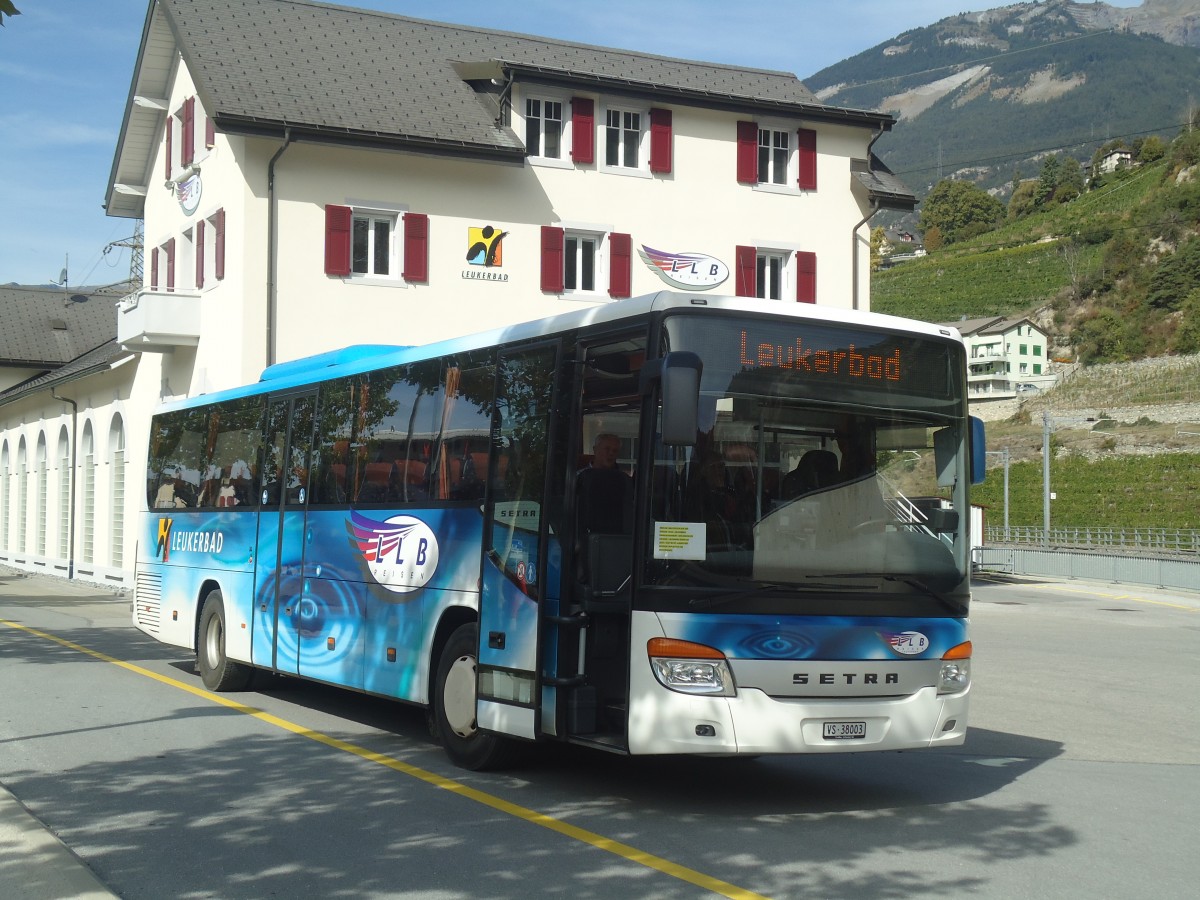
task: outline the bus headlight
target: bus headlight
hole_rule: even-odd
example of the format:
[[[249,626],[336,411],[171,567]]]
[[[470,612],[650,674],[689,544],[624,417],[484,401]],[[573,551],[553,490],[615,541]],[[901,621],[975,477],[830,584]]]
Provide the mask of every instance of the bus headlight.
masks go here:
[[[938,694],[963,692],[970,686],[970,665],[972,650],[972,643],[968,641],[951,648],[942,658],[938,684]]]
[[[652,638],[646,646],[651,667],[658,681],[666,688],[682,693],[715,696],[736,696],[736,687],[727,661],[720,651],[708,646],[680,640],[664,638]]]

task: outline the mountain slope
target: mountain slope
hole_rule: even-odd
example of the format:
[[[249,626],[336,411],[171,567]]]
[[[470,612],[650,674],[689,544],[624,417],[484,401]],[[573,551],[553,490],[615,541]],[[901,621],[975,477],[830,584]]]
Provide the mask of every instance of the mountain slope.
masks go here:
[[[1015,173],[1034,174],[1045,151],[1066,150],[1084,162],[1108,139],[1154,133],[1170,138],[1189,117],[1193,103],[1200,103],[1200,50],[1164,42],[1164,37],[1200,46],[1200,10],[1194,0],[1148,0],[1135,10],[1053,0],[1044,3],[1016,5],[950,17],[926,28],[913,30],[804,79],[822,100],[842,106],[886,110],[899,116],[898,125],[875,145],[876,153],[921,196],[942,177],[965,177],[1003,194]]]

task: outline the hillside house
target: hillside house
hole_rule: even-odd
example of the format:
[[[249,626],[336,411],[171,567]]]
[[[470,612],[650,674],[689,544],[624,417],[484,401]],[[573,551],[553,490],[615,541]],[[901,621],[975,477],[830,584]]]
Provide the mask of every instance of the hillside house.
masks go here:
[[[684,60],[295,0],[151,0],[105,196],[109,215],[145,220],[145,282],[117,305],[117,360],[57,384],[77,402],[81,454],[92,462],[89,487],[72,499],[53,488],[35,505],[32,470],[4,464],[0,563],[63,567],[62,525],[48,511],[73,502],[88,531],[76,572],[128,584],[136,514],[142,508],[149,415],[157,403],[255,380],[265,366],[357,343],[417,344],[672,287],[866,310],[869,304],[869,219],[881,208],[912,210],[916,197],[871,154],[872,142],[895,123],[889,114],[824,106],[793,74]],[[48,386],[0,403],[0,453],[9,461],[45,442],[55,447],[73,412]],[[673,263],[688,253],[713,258],[702,277],[682,278]],[[61,451],[48,464],[66,467]]]
[[[1049,343],[1047,335],[1026,317],[986,317],[943,324],[957,328],[962,335],[967,348],[968,366],[968,395],[971,400],[992,400],[1009,399],[1024,391],[1045,389],[1055,382],[1048,353]]]

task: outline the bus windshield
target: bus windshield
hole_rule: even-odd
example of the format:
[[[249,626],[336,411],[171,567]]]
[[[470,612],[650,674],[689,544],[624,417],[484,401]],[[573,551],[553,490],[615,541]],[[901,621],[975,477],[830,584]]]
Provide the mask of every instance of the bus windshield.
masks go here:
[[[673,316],[665,321],[665,349],[695,351],[703,360],[698,429],[693,446],[655,445],[650,489],[652,518],[646,584],[691,588],[691,606],[723,605],[725,598],[820,592],[824,596],[921,597],[948,615],[964,613],[966,593],[969,460],[961,345],[951,339],[804,321]]]

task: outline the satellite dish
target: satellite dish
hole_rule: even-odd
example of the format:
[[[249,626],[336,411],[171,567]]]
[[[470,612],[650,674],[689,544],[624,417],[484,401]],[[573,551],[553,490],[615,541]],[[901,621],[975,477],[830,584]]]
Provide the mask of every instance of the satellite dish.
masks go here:
[[[65,285],[67,281],[68,273],[66,268],[64,268],[60,271],[60,275],[57,283],[61,285]]]
[[[90,297],[86,295],[76,293],[70,296],[69,299],[71,302],[78,303],[84,303],[89,301]]]

